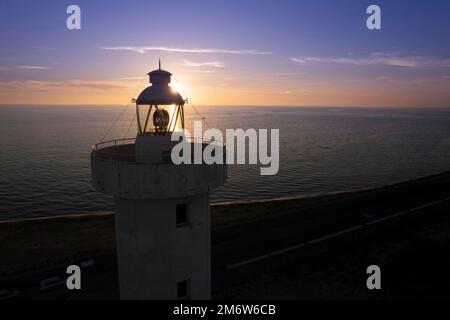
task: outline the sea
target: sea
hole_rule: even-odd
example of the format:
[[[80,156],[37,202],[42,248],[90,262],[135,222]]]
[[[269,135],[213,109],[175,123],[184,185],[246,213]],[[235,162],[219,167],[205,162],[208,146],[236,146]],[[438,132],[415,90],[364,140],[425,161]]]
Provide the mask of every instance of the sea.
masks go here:
[[[352,107],[208,106],[197,107],[187,104],[186,109],[186,122],[188,127],[194,120],[203,119],[204,128],[233,129],[279,129],[279,173],[272,176],[261,176],[259,165],[228,165],[228,182],[211,194],[211,202],[229,202],[300,197],[372,188],[409,180],[450,170],[450,108],[362,108]],[[136,133],[135,106],[17,105],[1,105],[0,110],[0,220],[68,214],[81,214],[93,212],[114,210],[113,199],[93,190],[90,181],[90,156],[91,146],[99,141],[134,137]]]

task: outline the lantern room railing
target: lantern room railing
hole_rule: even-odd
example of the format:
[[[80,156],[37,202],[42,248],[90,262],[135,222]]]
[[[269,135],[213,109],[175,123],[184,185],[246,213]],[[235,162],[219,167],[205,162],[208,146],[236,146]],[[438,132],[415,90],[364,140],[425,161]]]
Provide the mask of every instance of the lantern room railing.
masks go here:
[[[129,161],[136,161],[135,148],[135,138],[125,138],[123,139],[119,139],[106,141],[102,141],[96,144],[92,145],[91,149],[93,154],[97,156],[102,159],[108,160]]]
[[[108,160],[123,161],[136,161],[135,142],[137,138],[125,138],[123,139],[119,139],[99,142],[99,143],[92,145],[91,149],[94,155],[102,159]],[[212,143],[216,143],[220,146],[224,147],[224,145],[221,141],[204,139],[200,138],[186,137],[188,143],[199,143],[205,146]],[[164,159],[164,163],[171,163],[171,151],[163,151],[162,159]],[[225,156],[225,148],[224,150],[224,158]]]
[[[134,144],[136,139],[137,138],[124,138],[122,139],[118,139],[106,141],[102,141],[96,144],[92,145],[91,149],[97,151],[103,148],[107,147],[120,145],[127,144]]]

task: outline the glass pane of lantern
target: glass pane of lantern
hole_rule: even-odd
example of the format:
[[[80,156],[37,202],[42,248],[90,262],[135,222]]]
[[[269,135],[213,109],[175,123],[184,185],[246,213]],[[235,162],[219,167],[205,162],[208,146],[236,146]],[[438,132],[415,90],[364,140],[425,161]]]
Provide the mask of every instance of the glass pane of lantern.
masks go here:
[[[173,105],[162,105],[152,106],[142,105],[138,105],[139,128],[141,133],[150,134],[169,134],[175,131],[181,131],[182,127],[181,115],[182,111],[182,107]]]
[[[150,120],[150,116],[149,111],[151,112],[152,107],[148,105],[139,105],[137,106],[138,128],[140,133],[143,133],[147,131],[146,126],[148,127],[148,123]]]

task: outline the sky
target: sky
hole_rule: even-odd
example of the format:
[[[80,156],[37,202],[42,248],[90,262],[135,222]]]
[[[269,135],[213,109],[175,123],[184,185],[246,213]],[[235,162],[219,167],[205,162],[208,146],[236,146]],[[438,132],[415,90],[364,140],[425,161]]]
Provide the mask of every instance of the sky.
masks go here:
[[[450,0],[391,0],[387,1],[339,0],[270,1],[242,0],[212,1],[102,1],[98,0],[46,1],[1,0],[0,8],[0,104],[126,104],[148,85],[147,72],[157,68],[160,57],[163,68],[174,74],[173,86],[186,98],[197,105],[342,106],[390,106],[421,107],[450,106]],[[66,26],[67,6],[77,4],[81,10],[81,30],[69,30]],[[366,8],[373,3],[381,7],[381,30],[368,30]]]

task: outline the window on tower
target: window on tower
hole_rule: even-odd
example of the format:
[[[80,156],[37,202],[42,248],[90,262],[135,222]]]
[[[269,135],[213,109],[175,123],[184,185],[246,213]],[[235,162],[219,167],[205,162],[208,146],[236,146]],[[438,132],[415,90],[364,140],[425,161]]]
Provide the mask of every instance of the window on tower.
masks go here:
[[[187,202],[183,203],[181,203],[176,205],[176,223],[177,227],[189,224],[189,203]]]
[[[190,280],[188,279],[186,280],[184,280],[177,283],[177,298],[180,299],[190,299]]]

